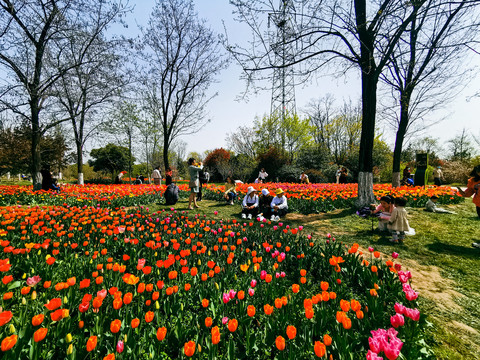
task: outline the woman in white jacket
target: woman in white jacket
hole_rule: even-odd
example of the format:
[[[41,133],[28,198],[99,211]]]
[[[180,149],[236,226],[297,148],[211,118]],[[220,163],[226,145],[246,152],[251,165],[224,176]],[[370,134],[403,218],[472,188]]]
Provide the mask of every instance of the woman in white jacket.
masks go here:
[[[286,215],[288,208],[287,199],[284,195],[284,191],[280,188],[275,191],[276,196],[272,199],[271,205],[271,221],[279,221],[281,217]]]
[[[252,219],[252,217],[256,217],[258,213],[259,207],[259,198],[257,194],[257,190],[250,186],[247,190],[247,194],[244,198],[242,204],[242,218],[246,219],[244,218]]]

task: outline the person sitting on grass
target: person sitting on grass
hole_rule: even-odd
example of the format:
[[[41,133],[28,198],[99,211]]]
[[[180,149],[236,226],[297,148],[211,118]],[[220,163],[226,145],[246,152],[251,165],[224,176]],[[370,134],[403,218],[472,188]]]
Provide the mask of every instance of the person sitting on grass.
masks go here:
[[[265,218],[267,218],[271,216],[271,203],[273,199],[273,196],[271,196],[269,190],[265,188],[263,188],[259,196],[259,218],[261,222]]]
[[[164,193],[164,197],[166,201],[166,205],[174,205],[178,202],[179,196],[179,190],[178,186],[174,183],[172,181],[167,187]]]
[[[288,208],[287,199],[284,195],[284,191],[280,188],[278,189],[277,189],[275,193],[276,195],[272,200],[270,207],[271,207],[271,216],[270,220],[273,221],[279,221],[281,217],[286,215]]]
[[[455,212],[450,211],[436,206],[437,200],[438,202],[438,198],[436,195],[432,195],[426,204],[426,206],[425,210],[429,212],[440,213],[455,214]]]
[[[376,206],[372,203],[371,208],[374,208],[371,214],[379,214],[378,221],[378,230],[382,232],[383,231],[388,231],[388,221],[390,220],[391,214],[394,208],[394,203],[393,205],[394,198],[389,195],[380,197],[380,205]]]
[[[236,199],[237,195],[236,188],[236,184],[230,176],[226,178],[224,197],[229,205],[234,205],[234,200]]]
[[[259,208],[259,198],[257,194],[257,190],[250,186],[247,190],[247,194],[244,198],[242,204],[242,213],[241,215],[244,220],[246,218],[251,219],[257,216]]]
[[[390,242],[397,243],[403,243],[405,237],[405,233],[409,231],[410,229],[405,208],[407,201],[404,197],[398,197],[400,198],[395,198],[394,203],[395,207],[392,212],[389,222],[389,226],[392,234],[392,239],[390,239]]]

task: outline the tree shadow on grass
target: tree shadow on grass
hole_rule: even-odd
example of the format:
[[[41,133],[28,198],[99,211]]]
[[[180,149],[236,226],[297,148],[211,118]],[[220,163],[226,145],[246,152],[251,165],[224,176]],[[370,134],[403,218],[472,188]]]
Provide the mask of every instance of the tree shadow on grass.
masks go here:
[[[470,246],[470,244],[467,246],[456,245],[450,244],[446,244],[442,242],[437,241],[429,244],[425,247],[430,251],[441,254],[445,254],[456,255],[465,257],[478,259],[480,255],[480,249],[477,249]]]

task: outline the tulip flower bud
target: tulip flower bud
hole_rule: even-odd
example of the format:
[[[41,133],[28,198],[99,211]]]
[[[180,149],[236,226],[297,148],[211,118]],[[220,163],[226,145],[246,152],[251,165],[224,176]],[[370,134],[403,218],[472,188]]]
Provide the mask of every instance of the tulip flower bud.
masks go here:
[[[45,258],[45,260],[48,260],[51,256],[48,254],[47,254]]]
[[[33,291],[31,297],[32,300],[36,300],[37,296],[37,295],[36,291]]]
[[[41,255],[41,250],[38,250],[37,255]]]
[[[181,303],[181,311],[183,311],[184,307],[184,305],[185,304]]]
[[[158,256],[158,252],[155,252],[154,255],[155,257]]]
[[[91,258],[89,263],[92,264],[93,264],[93,258],[92,260]]]
[[[68,333],[66,336],[65,341],[68,343],[72,342],[72,337],[71,333]]]
[[[158,301],[156,301],[155,303],[155,307],[158,311],[160,308],[160,306]]]
[[[124,342],[127,342],[127,336],[125,333],[124,338]]]
[[[76,252],[75,257],[75,259],[78,259],[78,254]]]
[[[70,344],[67,349],[67,355],[71,355],[73,352],[73,344]]]
[[[27,274],[25,273],[22,275],[22,279],[26,279]]]
[[[218,283],[215,282],[215,286],[218,291],[219,289],[219,287]]]
[[[23,296],[22,299],[22,305],[26,305],[26,303],[27,303],[25,298]]]
[[[202,345],[198,344],[198,352],[200,353],[202,350],[201,346]]]
[[[9,330],[11,334],[15,333],[15,328],[13,324],[10,324],[9,329]]]
[[[235,273],[234,278],[236,281],[237,279],[237,275]]]
[[[211,256],[211,251],[209,249],[208,254],[208,256]]]
[[[68,299],[67,296],[64,296],[63,302],[65,303],[63,304],[67,304],[68,303]]]
[[[199,267],[201,264],[201,260],[199,258],[198,263]]]
[[[249,260],[248,258],[248,264],[250,267],[251,262],[250,258]]]

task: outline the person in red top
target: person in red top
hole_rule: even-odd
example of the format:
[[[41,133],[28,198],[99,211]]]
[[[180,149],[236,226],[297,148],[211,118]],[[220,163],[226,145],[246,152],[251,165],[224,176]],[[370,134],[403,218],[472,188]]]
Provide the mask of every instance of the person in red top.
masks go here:
[[[471,178],[468,181],[467,188],[464,192],[460,187],[458,190],[461,196],[466,197],[471,197],[473,194],[473,202],[476,206],[477,215],[480,219],[480,191],[479,193],[480,185],[480,165],[476,165],[470,174]],[[473,243],[472,246],[477,247],[475,248],[480,248],[480,243]]]

